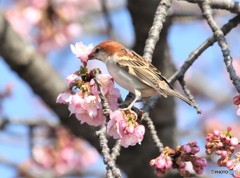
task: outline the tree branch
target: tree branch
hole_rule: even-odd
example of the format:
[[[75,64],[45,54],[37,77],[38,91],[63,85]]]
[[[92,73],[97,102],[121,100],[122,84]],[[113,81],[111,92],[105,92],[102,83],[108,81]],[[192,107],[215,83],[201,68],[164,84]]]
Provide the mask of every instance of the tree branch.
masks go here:
[[[106,131],[106,125],[105,127],[104,124],[100,130],[96,132],[96,134],[99,138],[100,142],[100,145],[102,149],[102,153],[104,160],[105,165],[106,163],[107,169],[107,173],[106,177],[109,178],[121,178],[121,174],[119,169],[117,167],[116,169],[115,161],[113,159],[110,154],[110,150],[107,143],[108,143],[108,140],[107,140],[105,135]]]
[[[121,178],[121,174],[119,169],[116,166],[115,161],[111,155],[110,154],[110,150],[107,143],[108,143],[108,141],[105,134],[106,132],[106,127],[104,124],[100,130],[96,132],[96,134],[99,138],[100,144],[100,146],[102,150],[102,154],[104,159],[104,163],[106,164],[107,168],[107,178],[115,177],[120,178]],[[99,96],[100,96],[102,107],[103,113],[107,120],[108,121],[110,120],[109,115],[110,110],[109,107],[107,100],[103,92],[103,89],[101,85],[98,80],[98,75],[100,74],[100,70],[98,69],[96,69],[93,71],[95,75],[94,80],[97,86]],[[116,151],[117,151],[117,149],[113,150]],[[116,153],[114,156],[117,155]],[[118,150],[120,150],[119,148]]]
[[[209,5],[214,9],[222,9],[230,11],[230,12],[240,14],[240,4],[239,2],[235,2],[232,0],[209,0]],[[178,0],[181,1],[186,1],[192,3],[201,4],[206,0]]]
[[[198,58],[207,48],[213,45],[216,41],[216,39],[214,35],[212,35],[206,40],[196,49],[190,54],[187,60],[185,60],[184,64],[180,67],[178,71],[175,72],[169,80],[170,83],[173,83],[178,79],[182,77],[183,77],[186,72],[190,67]],[[240,23],[240,15],[238,15],[233,18],[229,20],[229,22],[224,25],[223,26],[221,29],[225,36],[227,34]]]
[[[152,61],[152,57],[157,41],[158,43],[160,33],[162,28],[163,28],[163,23],[165,22],[167,14],[167,10],[170,8],[172,1],[173,0],[161,0],[155,13],[154,19],[152,27],[151,27],[149,32],[148,39],[147,39],[145,44],[144,53],[143,57],[149,61],[150,62]]]
[[[220,47],[224,58],[224,62],[226,66],[228,72],[232,81],[238,92],[239,94],[240,92],[240,79],[236,74],[236,72],[232,64],[232,58],[230,54],[230,49],[229,51],[228,45],[223,32],[214,20],[212,16],[212,11],[210,5],[209,0],[205,0],[200,6],[203,12],[203,15],[206,20],[211,28],[213,32],[215,37],[217,40],[218,44]]]
[[[157,132],[153,123],[152,119],[150,118],[148,113],[147,112],[143,114],[142,119],[142,120],[146,121],[152,137],[153,141],[156,145],[159,150],[160,154],[162,152],[164,148],[163,144],[157,134]]]

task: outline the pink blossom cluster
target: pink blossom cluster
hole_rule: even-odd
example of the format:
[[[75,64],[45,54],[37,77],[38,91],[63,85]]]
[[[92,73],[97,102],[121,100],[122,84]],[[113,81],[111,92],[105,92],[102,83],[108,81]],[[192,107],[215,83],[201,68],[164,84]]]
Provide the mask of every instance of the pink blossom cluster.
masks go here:
[[[238,108],[236,114],[240,116],[240,95],[236,96],[233,98],[233,102],[236,106],[237,105]]]
[[[68,85],[68,90],[58,95],[56,103],[60,103],[67,104],[69,110],[71,114],[75,114],[76,118],[82,123],[86,123],[93,126],[98,126],[103,124],[106,122],[106,118],[103,116],[101,102],[98,92],[97,86],[94,80],[94,75],[92,71],[88,72],[87,66],[88,55],[93,51],[93,46],[91,45],[86,46],[81,43],[76,43],[75,45],[71,45],[71,49],[74,54],[80,59],[84,66],[74,73],[70,75],[66,78]],[[118,89],[114,88],[114,83],[111,76],[107,74],[99,74],[98,79],[103,89],[103,93],[106,97],[107,100],[110,107],[114,112],[118,107],[117,101],[120,96],[120,93]]]
[[[227,160],[226,167],[229,169],[234,171],[232,171],[233,173],[233,177],[238,178],[240,178],[240,152],[238,152],[235,154],[235,158],[228,161]]]
[[[82,67],[79,72],[76,72],[67,77],[67,81],[69,85],[69,89],[64,92],[59,94],[56,102],[59,103],[67,104],[69,110],[71,114],[75,114],[76,118],[82,123],[86,123],[93,126],[98,126],[104,124],[106,121],[105,117],[103,116],[101,102],[100,98],[98,94],[97,87],[95,82],[89,74],[88,78],[86,73],[81,78],[82,70],[86,70]],[[99,81],[103,88],[103,90],[107,100],[109,101],[109,105],[112,110],[116,110],[118,106],[117,101],[120,95],[119,89],[114,88],[114,83],[110,75],[104,74],[99,74]]]
[[[208,166],[207,165],[207,162],[205,158],[194,155],[200,151],[200,149],[195,141],[193,141],[184,145],[177,147],[176,151],[176,155],[180,155],[174,160],[176,160],[175,162],[178,168],[179,173],[184,176],[188,176],[190,175],[188,170],[187,169],[186,162],[191,162],[193,169],[194,170],[196,174],[202,174],[203,172],[204,167]]]
[[[219,166],[226,166],[227,162],[232,159],[231,158],[231,157],[236,147],[238,146],[239,142],[237,137],[233,137],[231,133],[231,129],[230,127],[226,129],[228,130],[223,131],[215,130],[211,133],[210,133],[206,136],[206,140],[207,142],[205,148],[206,146],[206,153],[209,154],[215,153],[216,155],[220,156],[220,157],[217,162]]]
[[[207,162],[205,158],[196,156],[195,154],[199,152],[200,150],[196,142],[189,142],[188,144],[176,147],[176,151],[168,147],[165,147],[163,151],[160,155],[160,156],[150,161],[150,165],[155,167],[156,169],[156,176],[157,174],[160,178],[161,177],[165,174],[167,170],[169,170],[173,168],[177,168],[179,173],[185,177],[189,177],[190,173],[187,166],[187,162],[191,163],[192,167],[196,174],[202,174],[203,172],[203,168],[207,166]]]
[[[173,168],[173,164],[172,155],[174,154],[174,150],[170,149],[172,148],[166,147],[165,147],[162,153],[157,158],[153,159],[150,161],[150,165],[155,167],[155,172],[158,177],[163,177],[166,172],[167,171]]]
[[[55,1],[47,0],[22,0],[20,1],[15,1],[15,6],[10,6],[5,13],[8,20],[11,24],[15,31],[16,31],[22,36],[33,42],[41,53],[46,54],[49,50],[61,48],[69,42],[81,34],[83,30],[81,25],[78,21],[79,17],[81,17],[89,11],[89,9],[93,9],[100,5],[97,0],[83,0],[79,1],[75,0],[53,0]]]
[[[137,144],[138,143],[140,144],[143,139],[143,138],[145,131],[145,127],[137,122],[137,117],[136,113],[131,110],[127,109],[123,109],[121,110],[116,110],[115,112],[111,112],[110,115],[110,120],[107,125],[107,133],[115,139],[120,139],[121,141],[121,145],[126,148],[131,145],[132,146]]]
[[[54,129],[54,137],[50,138],[48,144],[38,144],[34,145],[33,150],[33,158],[23,163],[21,167],[22,177],[29,177],[26,175],[33,174],[30,177],[44,177],[45,172],[48,176],[45,177],[59,177],[73,173],[81,175],[81,173],[86,167],[95,162],[96,162],[99,157],[99,155],[96,150],[89,145],[84,141],[72,135],[69,131],[62,127]],[[55,142],[55,144],[50,142],[50,140]]]

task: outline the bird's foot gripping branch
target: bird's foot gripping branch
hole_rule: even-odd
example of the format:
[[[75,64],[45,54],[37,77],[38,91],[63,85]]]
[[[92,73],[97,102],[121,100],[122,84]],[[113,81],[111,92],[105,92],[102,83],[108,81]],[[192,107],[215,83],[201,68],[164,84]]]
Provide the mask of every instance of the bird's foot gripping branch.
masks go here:
[[[141,144],[145,133],[145,128],[141,123],[142,112],[135,112],[130,108],[126,106],[126,108],[118,108],[118,99],[120,96],[119,90],[115,88],[113,78],[107,74],[102,74],[99,69],[88,70],[87,66],[88,58],[94,49],[92,45],[85,46],[81,43],[76,43],[75,45],[71,45],[71,50],[81,61],[83,65],[81,66],[79,70],[70,75],[65,79],[68,84],[68,89],[62,93],[61,92],[57,98],[57,103],[67,104],[71,114],[75,114],[76,118],[82,123],[86,123],[92,126],[102,126],[103,129],[97,132],[100,139],[106,134],[105,133],[117,140],[120,145],[126,148],[129,146],[133,146],[138,143]],[[195,155],[199,150],[199,148],[194,141],[184,146],[178,146],[175,151],[167,147],[161,150],[160,156],[150,162],[150,164],[156,168],[156,172],[158,176],[162,175],[168,170],[172,168],[177,168],[180,173],[185,176],[189,173],[186,170],[186,161],[190,162],[193,166],[196,173],[201,175],[204,166],[206,166],[206,162],[205,158],[196,157]],[[108,148],[104,152],[105,146],[102,146],[103,151],[102,151],[105,162],[108,171],[110,170],[115,177],[121,177],[119,172],[116,167],[113,167],[116,158],[113,154],[114,150],[110,155]],[[99,133],[104,130],[104,134]],[[112,161],[111,164],[107,162]],[[103,144],[103,141],[99,142]]]

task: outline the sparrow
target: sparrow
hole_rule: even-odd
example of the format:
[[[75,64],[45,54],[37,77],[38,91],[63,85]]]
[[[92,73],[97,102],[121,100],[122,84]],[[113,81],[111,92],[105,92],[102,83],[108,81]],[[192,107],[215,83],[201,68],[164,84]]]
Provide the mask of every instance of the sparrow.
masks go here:
[[[128,107],[130,110],[137,100],[141,98],[148,98],[154,95],[159,94],[166,98],[168,95],[175,96],[186,102],[188,104],[192,106],[191,100],[190,101],[175,90],[169,83],[166,78],[162,75],[160,71],[144,58],[133,51],[128,49],[121,44],[115,41],[108,40],[98,44],[88,56],[88,60],[96,59],[101,61],[105,63],[108,70],[115,82],[127,90],[135,95],[134,99]]]

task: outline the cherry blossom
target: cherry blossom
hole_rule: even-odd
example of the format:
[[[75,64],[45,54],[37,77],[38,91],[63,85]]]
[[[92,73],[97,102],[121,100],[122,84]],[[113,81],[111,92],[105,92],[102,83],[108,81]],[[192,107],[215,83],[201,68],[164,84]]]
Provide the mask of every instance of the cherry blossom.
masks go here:
[[[74,113],[79,114],[84,113],[85,111],[82,107],[83,103],[85,102],[83,98],[78,94],[74,94],[76,95],[72,95],[71,99],[69,103],[68,108],[71,113],[72,114],[76,114]]]
[[[211,133],[208,134],[206,138],[207,143],[206,144],[206,153],[210,155],[210,154],[215,153],[215,154],[220,156],[220,157],[217,162],[219,166],[227,166],[228,161],[231,160],[231,156],[233,153],[235,149],[238,144],[238,140],[237,138],[232,136],[231,129],[230,127],[226,129],[228,130],[222,131],[216,130]]]
[[[75,81],[78,77],[78,74],[77,76],[76,72],[72,74],[71,74],[66,78],[66,82],[70,84],[71,83]]]
[[[116,88],[114,88],[114,83],[111,76],[107,74],[99,74],[98,79],[99,77],[99,83],[102,85],[103,89],[103,94],[105,95],[111,110],[115,111],[118,107],[117,101],[120,96],[120,91]],[[98,95],[98,91],[97,86],[94,80],[93,79],[90,81],[91,89],[92,94],[97,95]]]
[[[233,98],[233,102],[236,106],[237,105],[238,108],[236,114],[240,116],[240,95],[236,96]]]
[[[165,174],[167,170],[169,170],[173,168],[177,168],[179,173],[183,176],[186,177],[190,176],[190,172],[187,167],[192,167],[196,174],[202,174],[203,172],[203,168],[207,166],[207,162],[205,158],[196,156],[195,154],[199,151],[199,147],[198,147],[196,142],[194,141],[181,146],[177,146],[175,150],[172,149],[168,147],[165,147],[159,157],[156,158],[150,161],[150,165],[155,167],[156,175],[160,176],[161,177]],[[187,166],[187,165],[191,165],[192,166]]]
[[[81,60],[82,63],[83,61],[84,66],[87,62],[88,58],[88,56],[92,51],[94,47],[93,44],[91,44],[87,46],[83,45],[84,44],[80,42],[76,42],[78,43],[75,43],[75,45],[71,44],[70,47],[71,47],[71,51]]]
[[[240,152],[236,152],[238,153],[235,153],[235,158],[233,159],[231,159],[227,161],[226,166],[228,169],[233,171],[233,177],[239,178],[240,176],[240,171],[239,173],[240,167]]]
[[[42,142],[37,142],[33,147],[33,159],[27,160],[22,164],[21,168],[22,174],[26,169],[26,172],[30,170],[38,177],[63,177],[73,172],[80,175],[82,171],[88,166],[97,161],[99,157],[98,152],[87,143],[83,140],[71,135],[69,131],[62,127],[56,127],[51,134],[55,134],[55,137],[48,137],[48,142],[44,144],[38,144]],[[49,136],[48,134],[45,136]]]
[[[164,172],[172,168],[173,163],[171,159],[171,157],[166,154],[166,156],[163,152],[160,156],[155,159],[151,160],[150,164],[151,166],[155,166],[158,170],[159,169],[158,171],[162,170],[160,171],[164,173],[166,173]]]
[[[110,112],[110,120],[107,125],[107,133],[115,139],[120,139],[121,141],[121,145],[126,148],[131,145],[132,146],[137,144],[138,143],[140,144],[143,138],[145,132],[145,128],[144,126],[137,123],[137,117],[135,113],[133,111],[129,110],[117,110],[113,112]]]
[[[103,124],[107,121],[104,115],[103,117],[102,111],[101,100],[99,95],[98,88],[93,77],[93,72],[87,70],[86,64],[88,55],[92,50],[93,45],[85,46],[80,42],[75,45],[71,45],[72,52],[79,57],[82,61],[84,66],[81,66],[79,70],[70,75],[65,79],[68,84],[68,89],[64,92],[59,94],[57,98],[57,103],[67,104],[70,114],[75,114],[76,118],[82,123],[86,123],[93,126],[98,126]],[[113,111],[117,109],[118,105],[117,101],[120,96],[120,93],[118,89],[114,88],[114,83],[111,76],[107,74],[98,74],[98,80],[103,89],[103,94],[105,95],[108,102],[109,106]],[[128,141],[134,139],[141,139],[141,132],[144,130],[140,127],[136,129],[136,134],[137,138],[133,137],[130,138],[123,142],[132,142],[128,144],[132,144],[133,141]]]
[[[96,116],[94,117],[90,117],[88,113],[76,114],[76,118],[82,123],[87,123],[89,125],[93,126],[97,126],[105,124],[106,120],[106,119],[101,110],[97,110]]]
[[[65,91],[65,92],[59,94],[56,100],[56,103],[61,103],[66,104],[70,102],[73,96],[69,91]]]
[[[25,38],[29,41],[34,43],[39,52],[46,54],[54,49],[58,49],[63,47],[75,38],[82,34],[82,25],[78,20],[88,13],[90,9],[93,10],[101,10],[100,3],[96,0],[81,1],[65,0],[66,1],[58,0],[53,1],[45,0],[24,0],[20,1],[16,1],[17,5],[12,6],[5,11],[6,17],[11,24],[15,31]],[[25,28],[18,28],[23,27]]]

